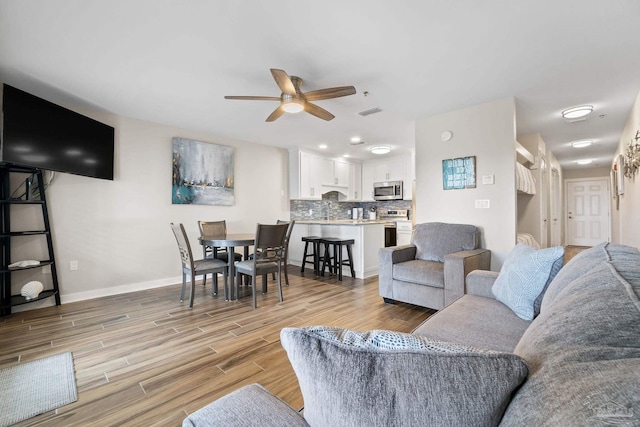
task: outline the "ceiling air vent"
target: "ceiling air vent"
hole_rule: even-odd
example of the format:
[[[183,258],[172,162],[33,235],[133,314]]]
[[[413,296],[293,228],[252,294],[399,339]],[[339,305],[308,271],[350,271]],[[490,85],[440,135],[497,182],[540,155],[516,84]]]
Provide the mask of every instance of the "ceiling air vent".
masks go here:
[[[358,114],[362,116],[366,116],[381,112],[382,111],[381,109],[377,107],[373,107],[373,108],[359,112]]]

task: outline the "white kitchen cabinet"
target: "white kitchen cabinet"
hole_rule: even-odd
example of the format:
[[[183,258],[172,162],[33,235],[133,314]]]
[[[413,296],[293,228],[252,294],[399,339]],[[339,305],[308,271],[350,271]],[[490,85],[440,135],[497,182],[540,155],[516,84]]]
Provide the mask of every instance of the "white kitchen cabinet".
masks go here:
[[[340,193],[339,200],[345,200],[351,197],[352,182],[356,187],[353,191],[360,197],[361,178],[359,171],[357,178],[353,176],[353,163],[340,159],[333,159],[317,154],[292,149],[289,156],[290,162],[290,199],[320,200],[324,193],[336,191]]]
[[[405,163],[406,159],[403,157],[395,157],[374,164],[373,174],[374,176],[374,182],[393,181],[401,181],[405,179]]]
[[[322,159],[309,153],[300,152],[299,159],[299,197],[302,199],[321,199],[322,192],[321,189],[321,180],[327,175],[322,171],[323,166]]]
[[[348,199],[352,201],[358,201],[362,200],[362,165],[354,163],[349,163],[348,167],[349,177],[349,190]]]

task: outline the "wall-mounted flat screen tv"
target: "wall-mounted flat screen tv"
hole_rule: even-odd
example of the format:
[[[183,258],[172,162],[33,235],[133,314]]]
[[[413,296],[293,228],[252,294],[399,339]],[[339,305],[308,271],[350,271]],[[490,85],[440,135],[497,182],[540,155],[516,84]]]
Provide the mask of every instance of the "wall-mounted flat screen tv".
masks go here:
[[[3,116],[1,145],[1,162],[104,179],[113,180],[114,174],[114,128],[8,85],[4,83],[2,104]]]

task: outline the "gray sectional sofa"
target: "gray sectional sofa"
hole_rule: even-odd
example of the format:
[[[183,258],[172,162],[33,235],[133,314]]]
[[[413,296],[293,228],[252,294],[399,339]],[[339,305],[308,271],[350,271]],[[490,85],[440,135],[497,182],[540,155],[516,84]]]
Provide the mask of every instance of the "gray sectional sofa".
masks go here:
[[[563,426],[640,426],[640,252],[633,247],[604,243],[578,254],[560,270],[544,291],[538,315],[532,321],[524,320],[495,298],[492,288],[499,276],[497,272],[475,271],[467,277],[467,293],[428,319],[410,334],[376,331],[361,333],[333,328],[287,328],[282,331],[281,340],[298,377],[305,403],[304,414],[298,412],[257,384],[245,386],[193,413],[184,420],[183,426],[339,426],[441,425]]]

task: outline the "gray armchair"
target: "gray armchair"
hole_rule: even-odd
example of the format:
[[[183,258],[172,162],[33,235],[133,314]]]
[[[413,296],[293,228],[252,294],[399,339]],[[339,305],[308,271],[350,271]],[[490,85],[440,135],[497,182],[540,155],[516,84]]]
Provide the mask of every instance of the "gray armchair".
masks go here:
[[[435,222],[415,225],[410,245],[381,248],[379,252],[379,292],[386,303],[392,303],[396,300],[438,310],[465,294],[465,276],[475,269],[490,270],[491,250],[480,249],[480,230],[472,225],[439,223]]]

